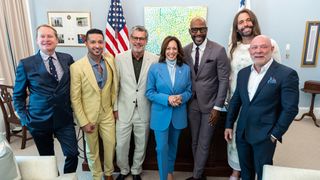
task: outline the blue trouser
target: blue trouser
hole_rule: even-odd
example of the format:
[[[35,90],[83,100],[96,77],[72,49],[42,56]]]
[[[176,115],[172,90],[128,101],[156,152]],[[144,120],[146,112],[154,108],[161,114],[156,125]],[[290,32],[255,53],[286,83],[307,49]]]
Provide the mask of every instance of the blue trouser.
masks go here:
[[[156,145],[157,157],[158,165],[160,180],[166,180],[168,175],[168,173],[173,173],[177,150],[179,138],[180,132],[181,134],[181,129],[175,129],[172,124],[171,122],[167,130],[161,131],[154,130]]]
[[[273,163],[273,156],[275,151],[276,145],[276,143],[273,143],[270,138],[266,138],[265,140],[258,143],[252,144],[247,141],[246,141],[245,137],[238,137],[237,135],[236,140],[237,148],[238,152],[241,171],[241,179],[244,180],[255,180],[255,176],[257,173],[258,179],[259,180],[263,179],[262,178],[263,170],[263,165],[267,164],[272,165]]]

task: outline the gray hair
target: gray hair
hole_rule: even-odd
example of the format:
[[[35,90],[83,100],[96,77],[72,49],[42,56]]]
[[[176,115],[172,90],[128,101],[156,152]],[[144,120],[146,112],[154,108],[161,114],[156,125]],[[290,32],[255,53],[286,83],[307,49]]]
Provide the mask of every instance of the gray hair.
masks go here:
[[[134,31],[145,32],[146,34],[146,39],[148,39],[148,33],[147,29],[143,26],[139,25],[137,25],[131,28],[131,32],[130,37]]]

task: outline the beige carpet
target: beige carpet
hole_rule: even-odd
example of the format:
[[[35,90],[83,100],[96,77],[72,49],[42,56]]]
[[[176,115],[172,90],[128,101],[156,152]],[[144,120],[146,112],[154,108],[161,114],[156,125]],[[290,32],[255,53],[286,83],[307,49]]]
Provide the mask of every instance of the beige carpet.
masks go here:
[[[289,129],[283,138],[283,143],[278,143],[274,159],[274,165],[300,168],[315,169],[320,170],[320,128],[316,127],[311,119],[306,118],[299,122],[293,122]],[[38,155],[35,145],[33,141],[27,141],[26,149],[22,150],[20,149],[21,141],[17,138],[13,138],[11,144],[12,148],[14,149],[15,155]],[[90,180],[91,175],[87,172],[82,172],[81,167],[82,159],[79,159],[79,165],[77,171],[78,176],[80,180]],[[58,142],[55,140],[56,147],[55,147],[59,165],[60,173],[63,167],[63,156]],[[156,171],[145,171],[142,175],[142,179],[146,180],[155,179],[160,179]],[[175,172],[175,180],[183,180],[188,177],[191,176],[191,172]],[[208,177],[208,180],[227,180],[227,178]],[[82,144],[81,140],[78,144]],[[129,176],[128,180],[132,179]],[[113,176],[116,177],[117,173]]]

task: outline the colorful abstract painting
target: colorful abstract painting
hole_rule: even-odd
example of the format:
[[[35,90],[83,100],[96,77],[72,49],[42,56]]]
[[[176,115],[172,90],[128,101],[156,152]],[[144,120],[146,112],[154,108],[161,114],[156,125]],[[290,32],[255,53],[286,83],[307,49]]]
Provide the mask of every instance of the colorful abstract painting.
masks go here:
[[[207,7],[203,6],[189,6],[185,7],[144,7],[145,26],[149,33],[148,45],[147,45],[146,49],[151,52],[158,54],[160,53],[161,45],[164,38],[169,35],[176,36],[181,42],[183,46],[191,42],[192,42],[188,31],[190,23],[190,21],[193,17],[200,16],[206,19],[207,15]]]

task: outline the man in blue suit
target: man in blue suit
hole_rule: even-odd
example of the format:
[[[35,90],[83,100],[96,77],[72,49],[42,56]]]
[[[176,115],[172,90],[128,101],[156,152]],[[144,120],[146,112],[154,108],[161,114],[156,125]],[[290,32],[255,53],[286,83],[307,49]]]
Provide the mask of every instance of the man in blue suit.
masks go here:
[[[74,62],[72,56],[68,54],[56,52],[55,49],[58,43],[57,31],[52,27],[48,25],[42,25],[37,28],[37,43],[40,50],[37,54],[21,60],[17,68],[15,85],[13,94],[14,106],[22,125],[26,126],[32,135],[40,155],[54,155],[54,142],[53,135],[57,138],[61,145],[63,153],[66,157],[64,169],[64,173],[76,172],[78,161],[78,149],[70,99],[70,79],[69,66]]]
[[[249,50],[251,57],[253,60],[253,64],[241,70],[238,74],[236,89],[229,105],[228,113],[226,122],[225,139],[230,142],[232,135],[233,124],[236,120],[240,111],[237,127],[236,136],[236,141],[241,170],[241,176],[242,180],[254,180],[256,173],[259,180],[261,180],[262,176],[263,165],[273,163],[273,157],[276,146],[276,141],[282,142],[282,137],[297,114],[298,110],[299,92],[298,87],[299,79],[295,70],[278,63],[272,58],[273,47],[269,38],[263,35],[258,35],[252,41]]]

